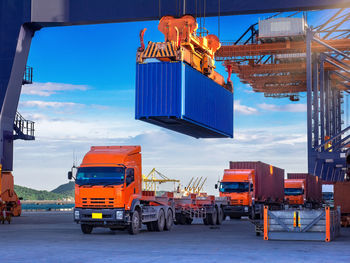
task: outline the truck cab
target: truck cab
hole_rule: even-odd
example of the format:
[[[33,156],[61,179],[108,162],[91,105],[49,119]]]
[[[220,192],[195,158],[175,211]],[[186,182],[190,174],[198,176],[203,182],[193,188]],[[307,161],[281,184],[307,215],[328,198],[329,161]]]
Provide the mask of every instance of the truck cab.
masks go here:
[[[254,191],[254,182],[255,174],[254,170],[250,169],[239,169],[241,170],[233,169],[225,169],[223,177],[220,182],[219,187],[220,197],[230,197],[230,205],[224,207],[224,212],[225,216],[230,216],[230,218],[239,218],[245,215],[250,215],[252,211],[251,209],[253,201]]]
[[[284,190],[286,203],[292,206],[300,206],[305,205],[306,198],[305,193],[305,180],[303,179],[285,179]]]
[[[75,179],[75,198],[74,221],[81,224],[82,232],[86,234],[91,233],[94,227],[107,227],[112,230],[128,228],[131,234],[138,234],[142,222],[151,228],[157,230],[170,229],[173,219],[173,209],[167,204],[169,200],[162,201],[157,200],[153,192],[148,193],[144,196],[142,190],[141,146],[93,146],[89,152],[85,155],[81,164],[77,169]],[[70,171],[68,175],[69,180],[74,176]]]

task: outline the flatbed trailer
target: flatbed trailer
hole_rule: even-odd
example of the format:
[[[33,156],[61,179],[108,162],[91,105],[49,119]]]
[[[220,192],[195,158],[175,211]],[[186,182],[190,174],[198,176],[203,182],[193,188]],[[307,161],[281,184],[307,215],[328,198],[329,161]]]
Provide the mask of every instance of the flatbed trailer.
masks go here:
[[[194,218],[202,219],[205,225],[220,225],[224,219],[223,207],[229,204],[229,197],[216,197],[211,195],[207,196],[208,195],[189,194],[188,196],[184,196],[176,198],[174,198],[175,214],[175,224],[191,224]]]

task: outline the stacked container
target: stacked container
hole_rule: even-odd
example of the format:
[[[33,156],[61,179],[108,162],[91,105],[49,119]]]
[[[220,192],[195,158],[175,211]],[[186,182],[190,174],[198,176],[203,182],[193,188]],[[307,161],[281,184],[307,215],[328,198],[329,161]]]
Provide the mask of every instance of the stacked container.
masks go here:
[[[341,208],[341,213],[344,214],[350,214],[350,182],[338,182],[334,184],[334,205],[335,207],[340,206]]]

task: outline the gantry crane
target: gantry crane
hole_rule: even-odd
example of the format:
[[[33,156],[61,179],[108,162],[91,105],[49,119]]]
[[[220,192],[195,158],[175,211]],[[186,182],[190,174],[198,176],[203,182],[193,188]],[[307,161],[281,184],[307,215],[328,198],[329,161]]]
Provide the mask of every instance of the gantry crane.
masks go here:
[[[157,190],[157,185],[160,184],[165,183],[169,183],[173,182],[174,184],[174,192],[175,190],[175,185],[176,183],[180,183],[180,180],[175,179],[171,179],[166,176],[158,171],[154,168],[147,174],[149,175],[142,175],[143,179],[143,184],[142,189],[145,191],[152,191],[156,192]]]

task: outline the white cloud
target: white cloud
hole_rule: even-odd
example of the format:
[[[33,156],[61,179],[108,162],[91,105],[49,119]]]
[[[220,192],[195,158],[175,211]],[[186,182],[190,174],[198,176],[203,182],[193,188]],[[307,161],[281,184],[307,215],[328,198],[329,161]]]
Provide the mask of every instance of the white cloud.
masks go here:
[[[90,88],[86,85],[78,85],[59,83],[51,83],[53,82],[41,83],[36,82],[30,85],[24,85],[22,89],[22,94],[43,96],[47,97],[57,93],[61,91],[73,91],[77,90],[82,91],[89,89]]]
[[[235,100],[234,104],[234,108],[235,112],[242,113],[240,114],[248,115],[257,114],[258,112],[256,108],[247,106],[246,105],[242,105],[240,102],[240,100]]]
[[[83,107],[84,105],[85,104],[81,104],[69,102],[63,102],[45,101],[36,100],[32,100],[30,101],[21,101],[20,104],[21,107],[35,107],[43,109],[44,108],[57,108],[76,107]]]
[[[308,105],[299,103],[297,104],[292,104],[280,105],[261,103],[263,104],[259,104],[258,107],[264,110],[269,111],[288,112],[306,112],[307,110],[307,106]]]

